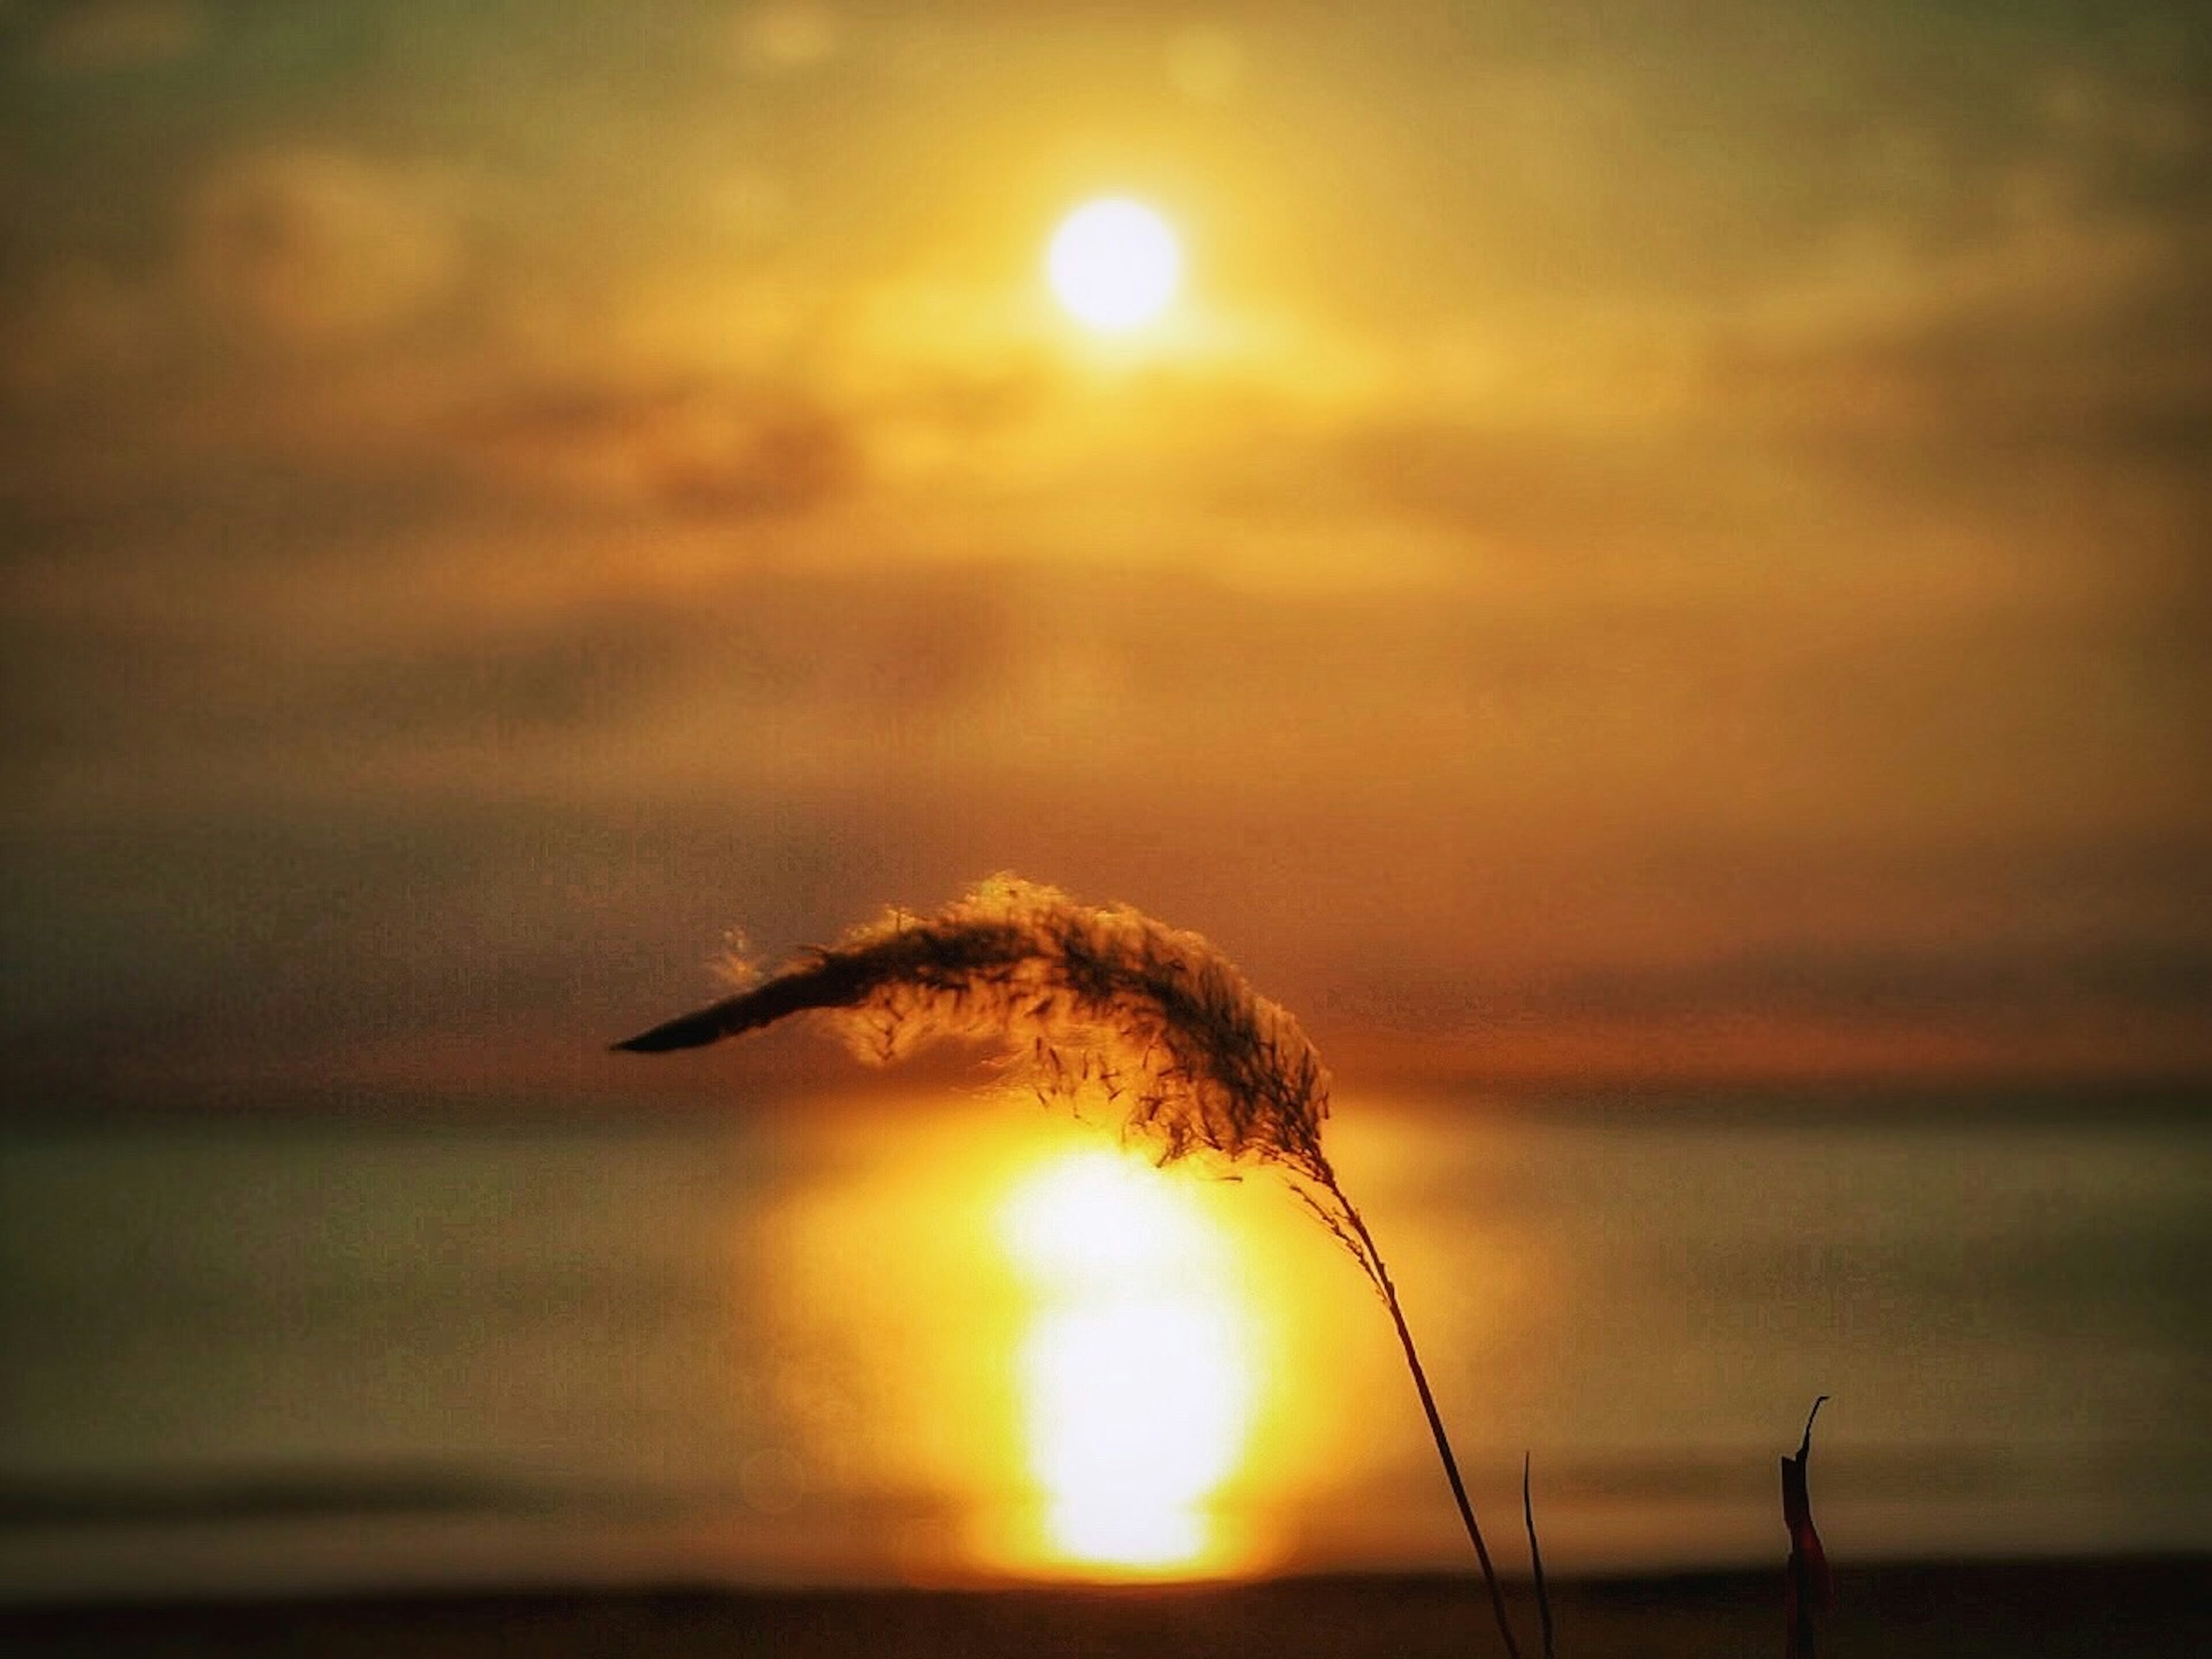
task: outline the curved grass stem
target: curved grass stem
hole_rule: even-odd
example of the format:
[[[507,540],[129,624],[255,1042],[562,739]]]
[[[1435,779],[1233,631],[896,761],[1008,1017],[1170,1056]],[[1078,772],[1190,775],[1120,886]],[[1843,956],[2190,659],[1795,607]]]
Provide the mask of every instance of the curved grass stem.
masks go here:
[[[1396,1332],[1464,1528],[1476,1554],[1498,1627],[1508,1659],[1522,1659],[1507,1613],[1502,1589],[1395,1288],[1372,1239],[1358,1213],[1346,1201],[1345,1210],[1361,1244]]]

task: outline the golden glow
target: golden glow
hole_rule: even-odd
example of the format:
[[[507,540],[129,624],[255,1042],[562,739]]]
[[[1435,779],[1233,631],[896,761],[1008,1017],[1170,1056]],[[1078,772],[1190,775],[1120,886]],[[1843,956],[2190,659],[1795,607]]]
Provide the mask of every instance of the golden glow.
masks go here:
[[[1094,200],[1072,212],[1054,233],[1047,254],[1047,271],[1053,291],[1069,313],[1090,328],[1109,333],[1125,332],[1158,318],[1172,299],[1180,280],[1182,255],[1175,233],[1156,211],[1132,199],[1111,198]]]
[[[971,1582],[971,1576],[1103,1579],[1243,1575],[1276,1565],[1304,1532],[1291,1522],[1354,1468],[1371,1442],[1364,1425],[1347,1443],[1344,1397],[1393,1397],[1404,1382],[1386,1333],[1375,1331],[1370,1292],[1333,1242],[1265,1176],[1234,1182],[1194,1164],[1158,1168],[1092,1123],[994,1098],[966,1103],[898,1097],[822,1103],[801,1136],[805,1174],[761,1220],[744,1253],[771,1313],[770,1415],[786,1425],[794,1490],[925,1499],[912,1517],[873,1534],[913,1582]],[[1345,1346],[1347,1328],[1377,1339]]]
[[[1060,1158],[1021,1183],[1001,1212],[1004,1244],[1034,1294],[1036,1312],[1018,1357],[1019,1401],[1030,1473],[1045,1494],[1044,1545],[1064,1560],[1089,1566],[1146,1571],[1209,1565],[1221,1545],[1206,1504],[1244,1457],[1258,1389],[1245,1310],[1236,1296],[1229,1243],[1175,1176],[1111,1149],[1086,1149]]]

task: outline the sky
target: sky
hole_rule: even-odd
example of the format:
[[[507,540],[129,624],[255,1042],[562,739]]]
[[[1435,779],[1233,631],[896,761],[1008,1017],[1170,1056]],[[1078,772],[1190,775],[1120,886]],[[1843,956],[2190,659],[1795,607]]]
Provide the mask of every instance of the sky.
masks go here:
[[[708,995],[733,928],[769,960],[897,903],[927,909],[1002,868],[1205,932],[1301,1017],[1340,1076],[1449,1090],[1755,1081],[2141,1083],[2212,1073],[2212,43],[2184,6],[2053,4],[653,6],[15,2],[0,7],[0,1015],[15,1110],[448,1093],[540,1101],[795,1078],[819,1058],[785,1045],[645,1073],[602,1046]],[[1182,239],[1185,286],[1158,323],[1106,341],[1059,311],[1042,276],[1053,225],[1105,194],[1150,202]]]

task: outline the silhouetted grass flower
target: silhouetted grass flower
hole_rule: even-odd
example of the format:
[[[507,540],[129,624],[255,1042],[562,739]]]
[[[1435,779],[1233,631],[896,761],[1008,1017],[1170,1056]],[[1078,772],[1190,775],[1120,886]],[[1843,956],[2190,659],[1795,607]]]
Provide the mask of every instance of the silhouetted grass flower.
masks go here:
[[[1005,1044],[1006,1064],[1045,1099],[1105,1098],[1121,1113],[1125,1134],[1154,1146],[1163,1164],[1195,1154],[1272,1166],[1350,1254],[1380,1294],[1395,1326],[1464,1527],[1477,1554],[1505,1649],[1519,1659],[1497,1577],[1389,1271],[1360,1213],[1345,1194],[1322,1145],[1330,1080],[1316,1051],[1289,1012],[1255,993],[1238,969],[1198,933],[1172,929],[1131,908],[1080,905],[1055,889],[999,875],[930,917],[895,910],[722,1000],[615,1046],[647,1054],[702,1046],[811,1011],[832,1014],[866,1058],[887,1061],[937,1037],[981,1038]]]

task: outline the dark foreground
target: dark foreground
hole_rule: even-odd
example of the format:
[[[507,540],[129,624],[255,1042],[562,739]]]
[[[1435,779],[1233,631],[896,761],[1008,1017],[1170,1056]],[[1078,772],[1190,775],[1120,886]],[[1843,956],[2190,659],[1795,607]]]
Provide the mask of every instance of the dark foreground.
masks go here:
[[[994,1656],[1264,1656],[1266,1659],[1460,1659],[1498,1650],[1486,1609],[1468,1582],[1438,1577],[1363,1577],[1155,1589],[768,1593],[702,1590],[478,1594],[0,1610],[0,1654],[70,1656],[781,1656],[990,1659]],[[2212,1654],[2212,1557],[2105,1563],[1905,1566],[1844,1571],[1820,1651],[1844,1659],[2048,1656],[2052,1659]],[[1558,1586],[1554,1595],[1561,1659],[1778,1658],[1783,1650],[1778,1573],[1586,1582]],[[1528,1659],[1537,1659],[1535,1609],[1523,1588],[1515,1599]]]

